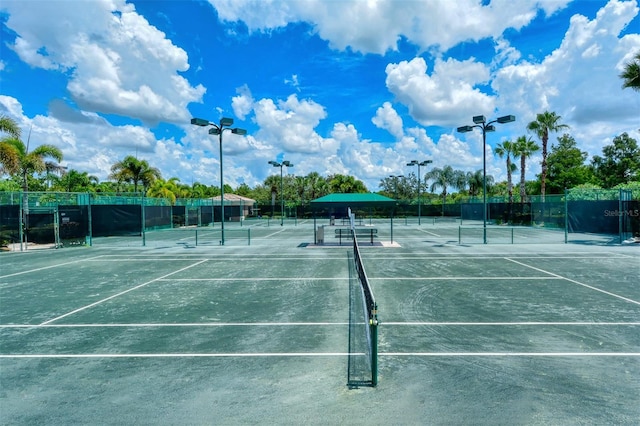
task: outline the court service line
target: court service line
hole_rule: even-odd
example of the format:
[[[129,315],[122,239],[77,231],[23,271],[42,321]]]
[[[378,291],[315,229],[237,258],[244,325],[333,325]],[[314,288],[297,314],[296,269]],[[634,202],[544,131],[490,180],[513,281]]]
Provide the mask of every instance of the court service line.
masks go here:
[[[164,278],[183,271],[203,263],[207,260],[202,260],[193,264],[152,280],[131,288],[108,297],[90,304],[67,313],[44,322],[39,325],[46,325],[50,323],[66,317],[89,308],[95,306],[104,302],[115,298],[132,291],[140,288]]]
[[[203,256],[183,257],[185,258],[177,257],[167,257],[157,256],[137,257],[134,256],[117,258],[117,257],[96,259],[87,259],[87,261],[100,262],[121,262],[125,261],[130,262],[166,261],[183,261],[206,260],[213,262],[225,262],[229,260],[225,258],[225,255],[221,255],[214,258],[206,258]],[[304,256],[290,256],[286,257],[258,258],[261,260],[287,261],[292,260],[343,260],[345,257]],[[253,259],[253,257],[244,255],[246,259]],[[239,260],[244,258],[234,258],[234,260]],[[349,248],[346,245],[345,248]]]
[[[421,229],[418,230],[426,234],[436,237],[443,237],[443,236],[432,232]]]
[[[311,281],[348,281],[348,278],[344,277],[331,277],[327,278],[317,277],[269,277],[255,278],[251,277],[247,278],[230,277],[228,278],[193,278],[171,279],[159,279],[159,281],[185,282],[222,281],[247,281],[251,282],[268,281],[300,281],[304,280]]]
[[[322,353],[314,353],[295,352],[291,353],[152,353],[146,354],[142,353],[134,354],[43,354],[1,354],[0,358],[33,358],[37,359],[56,358],[224,358],[247,357],[337,357],[335,356],[345,357],[351,355],[348,353],[332,353],[328,352]]]
[[[344,326],[350,324],[346,322],[240,322],[236,323],[220,322],[212,322],[208,323],[91,323],[59,324],[0,324],[0,329],[43,328],[161,328],[166,327],[170,328],[193,327],[267,327],[271,326],[278,327],[315,326]],[[558,322],[403,322],[385,321],[380,323],[380,327],[391,326],[458,326],[462,327],[473,326],[497,326],[501,327],[520,326],[640,326],[640,322]]]
[[[396,326],[640,326],[640,322],[558,322],[388,322],[381,322],[381,326],[391,325]]]
[[[350,355],[364,355],[336,352],[294,352],[290,353],[170,353],[104,354],[1,354],[0,358],[43,359],[60,359],[79,358],[83,359],[112,358],[256,358],[279,357],[346,357]],[[377,356],[430,357],[640,357],[640,352],[564,352],[379,352]]]
[[[444,280],[492,280],[490,281],[499,280],[543,280],[556,279],[560,280],[565,278],[561,277],[551,277],[547,276],[539,277],[483,277],[458,276],[444,276],[440,277],[387,277],[381,278],[379,277],[375,278],[369,277],[368,279],[371,281],[381,280],[382,281],[395,281],[399,280],[406,281],[424,281],[433,280],[437,281]]]
[[[0,329],[21,328],[115,328],[150,328],[173,327],[245,327],[258,327],[281,326],[285,327],[292,326],[344,326],[350,324],[347,322],[247,322],[233,323],[211,322],[209,323],[108,323],[102,324],[98,323],[76,324],[40,324],[36,325],[22,324],[18,324],[0,325]]]
[[[565,277],[527,264],[505,257],[505,259],[514,263],[530,268],[539,272],[545,273],[555,277],[561,278],[568,281],[573,283],[590,289],[634,304],[640,305],[640,301],[637,301],[605,290]]]
[[[378,353],[379,356],[401,356],[424,357],[640,357],[640,353],[630,352],[577,352],[387,352],[385,353]]]
[[[284,228],[272,233],[259,238],[265,239],[273,236],[283,232],[286,230]]]
[[[91,258],[83,259],[77,259],[73,261],[66,262],[53,265],[39,268],[31,269],[26,271],[18,272],[10,274],[0,276],[0,279],[26,274],[39,271],[67,265],[85,261],[91,261],[99,258],[103,256],[96,256]]]

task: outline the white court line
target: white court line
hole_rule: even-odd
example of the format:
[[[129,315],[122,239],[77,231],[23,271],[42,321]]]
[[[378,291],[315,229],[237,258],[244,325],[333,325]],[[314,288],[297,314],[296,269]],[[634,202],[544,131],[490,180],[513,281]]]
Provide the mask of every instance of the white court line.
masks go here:
[[[204,260],[208,260],[212,262],[228,262],[228,259],[221,258],[217,256],[216,258],[204,258],[203,256],[185,257],[184,258],[176,257],[171,258],[158,256],[159,257],[137,257],[133,256],[121,257],[114,257],[107,259],[103,258],[99,259],[89,259],[87,260],[98,262],[121,262],[126,261],[130,262],[161,261],[183,261]],[[343,260],[345,257],[301,256],[292,256],[284,257],[267,258],[260,258],[260,260],[279,260],[283,261],[296,260]],[[245,255],[247,259],[251,259],[254,257]]]
[[[578,281],[565,277],[559,275],[521,262],[509,258],[505,258],[505,259],[517,264],[536,270],[536,271],[548,274],[554,277],[558,277],[573,283],[608,295],[640,306],[640,301],[637,301],[602,289],[582,283]]]
[[[262,358],[269,357],[348,357],[349,353],[313,353],[295,352],[293,353],[177,353],[155,354],[1,354],[0,358],[43,359],[52,358],[56,359],[81,358],[196,358],[245,358],[258,357]],[[640,352],[623,352],[617,353],[611,352],[494,352],[379,352],[377,356],[430,357],[640,357]],[[364,355],[362,354],[350,354],[354,355]]]
[[[547,276],[539,277],[480,277],[460,276],[456,277],[444,276],[442,277],[397,277],[375,278],[368,277],[369,281],[374,281],[378,280],[385,281],[393,281],[397,280],[410,281],[424,281],[433,280],[437,281],[444,280],[474,280],[472,281],[481,280],[509,280],[513,281],[522,280],[534,280],[565,279],[561,277],[551,277]]]
[[[338,356],[343,357],[349,356],[349,353],[305,353],[300,353],[190,353],[142,354],[6,354],[0,355],[0,358],[33,358],[37,359],[48,358],[224,358],[247,357],[334,357]]]
[[[306,277],[275,277],[253,278],[251,277],[247,278],[243,278],[233,277],[231,278],[193,278],[171,279],[160,279],[157,281],[169,281],[173,282],[175,281],[185,282],[220,281],[247,281],[251,282],[266,281],[299,281],[303,280],[314,281],[346,281],[349,279],[346,277],[332,277],[328,278]]]
[[[50,323],[66,317],[94,306],[122,295],[152,283],[169,276],[183,271],[190,268],[199,265],[207,260],[202,260],[198,262],[170,273],[163,276],[139,285],[103,299],[72,311],[65,314],[49,320],[42,323],[41,325],[46,325]]]
[[[262,237],[259,238],[264,239],[274,236],[285,231],[285,228],[283,228],[278,231],[272,233]],[[254,237],[257,238],[259,237]]]
[[[39,325],[18,324],[0,325],[0,329],[5,328],[102,328],[117,327],[124,328],[137,328],[172,327],[214,327],[241,326],[245,327],[262,326],[344,326],[350,324],[347,322],[295,322],[291,323],[275,322],[247,323],[215,323],[131,323],[81,324],[37,324]]]
[[[435,237],[442,237],[442,235],[438,234],[428,231],[421,229],[418,230],[426,234],[428,234]]]
[[[72,261],[67,262],[39,268],[37,268],[10,274],[0,276],[0,279],[15,276],[31,273],[39,271],[67,265],[85,261],[91,261],[99,258],[103,256],[97,256],[92,258],[84,259],[79,259]]]
[[[137,328],[180,327],[233,327],[238,326],[242,327],[297,326],[344,326],[350,324],[346,322],[270,322],[214,323],[106,323],[102,324],[98,323],[77,324],[12,324],[0,325],[0,329],[23,328]],[[472,326],[498,326],[502,327],[517,326],[640,326],[640,322],[586,322],[582,321],[574,322],[464,322],[404,322],[382,321],[378,324],[382,327],[387,326],[459,326],[463,327]]]
[[[640,326],[640,322],[380,322],[381,326],[387,325],[402,326]]]
[[[422,255],[415,254],[407,256],[403,255],[383,254],[379,254],[371,252],[367,252],[367,260],[383,259],[388,260],[461,260],[465,261],[476,260],[499,260],[508,256],[505,254],[488,255],[446,256],[437,255],[431,256],[426,254]],[[601,259],[603,255],[597,256],[529,256],[521,255],[519,256],[509,256],[507,257],[527,260],[550,259],[564,259],[579,260],[584,259],[586,260]],[[628,256],[605,254],[606,259],[627,259]]]
[[[378,353],[379,356],[401,356],[424,357],[640,357],[640,352],[622,352],[618,353],[612,352],[528,352],[387,352],[385,353]]]

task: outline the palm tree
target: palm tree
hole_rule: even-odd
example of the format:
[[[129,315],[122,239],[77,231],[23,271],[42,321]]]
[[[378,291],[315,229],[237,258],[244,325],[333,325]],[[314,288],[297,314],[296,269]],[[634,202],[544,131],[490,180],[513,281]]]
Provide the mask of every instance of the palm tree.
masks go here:
[[[86,171],[82,172],[72,169],[62,175],[62,177],[58,180],[57,187],[62,189],[67,192],[87,192],[92,191],[99,181],[97,177],[90,175]]]
[[[467,172],[465,177],[466,179],[466,183],[469,187],[469,196],[474,197],[478,196],[482,187],[483,179],[483,170],[478,170],[474,172]]]
[[[156,179],[150,186],[148,190],[146,195],[150,197],[157,198],[161,198],[165,199],[169,201],[171,205],[175,204],[177,197],[175,191],[177,188],[174,180],[172,179],[166,181],[162,179]]]
[[[442,188],[442,214],[444,217],[444,208],[448,187],[456,187],[459,183],[459,174],[452,167],[447,165],[442,168],[435,168],[425,174],[425,178],[433,181],[430,187],[430,192],[435,192],[438,188]]]
[[[138,184],[142,183],[144,192],[156,179],[161,179],[161,173],[157,168],[151,167],[146,160],[139,160],[133,156],[126,156],[123,160],[116,163],[111,167],[111,173],[109,177],[118,181],[119,182],[126,182],[133,183],[134,187],[134,192],[137,192]]]
[[[630,88],[636,91],[640,91],[640,51],[635,54],[635,55],[632,61],[625,64],[624,72],[620,74],[620,78],[624,79],[623,88]]]
[[[19,171],[19,156],[18,152],[15,148],[15,140],[19,140],[21,134],[21,130],[16,122],[12,118],[2,115],[4,116],[0,116],[0,132],[8,134],[0,139],[0,173],[14,174]]]
[[[545,111],[545,113],[537,114],[536,119],[528,124],[527,129],[535,133],[542,142],[542,154],[541,177],[541,191],[542,199],[544,200],[546,186],[547,166],[547,146],[549,134],[551,132],[556,132],[570,127],[568,125],[560,124],[561,115],[560,117],[554,112]]]
[[[521,203],[524,203],[526,196],[525,177],[526,163],[526,159],[531,157],[532,154],[536,152],[541,148],[529,137],[525,136],[521,136],[516,140],[513,152],[514,156],[520,156],[520,195]]]
[[[495,149],[496,154],[501,158],[506,156],[507,178],[507,185],[509,201],[510,205],[513,201],[512,173],[517,169],[515,165],[516,164],[512,164],[511,160],[515,150],[515,143],[510,141],[506,141],[501,144],[498,144]]]
[[[58,162],[62,161],[63,155],[61,150],[55,146],[47,144],[41,145],[29,152],[28,147],[19,139],[14,137],[10,137],[2,140],[1,145],[0,152],[2,152],[2,165],[5,171],[10,174],[19,175],[22,182],[22,187],[24,192],[28,192],[28,184],[27,177],[35,173],[41,173],[49,169],[60,168],[57,164],[45,160],[49,158],[54,159]]]

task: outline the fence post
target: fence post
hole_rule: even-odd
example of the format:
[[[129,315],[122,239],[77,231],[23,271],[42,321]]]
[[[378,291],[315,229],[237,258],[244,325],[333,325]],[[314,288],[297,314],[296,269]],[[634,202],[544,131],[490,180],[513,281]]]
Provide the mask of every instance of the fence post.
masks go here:
[[[565,221],[564,231],[565,237],[564,241],[566,245],[568,242],[568,222],[569,224],[568,215],[568,190],[566,187],[564,191],[565,195],[565,213],[564,211]]]

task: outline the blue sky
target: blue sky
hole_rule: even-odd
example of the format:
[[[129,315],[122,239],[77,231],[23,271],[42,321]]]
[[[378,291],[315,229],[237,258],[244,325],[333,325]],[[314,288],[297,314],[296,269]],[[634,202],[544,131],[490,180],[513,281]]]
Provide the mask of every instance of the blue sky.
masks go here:
[[[499,180],[506,179],[505,161],[492,154],[496,144],[527,134],[525,125],[546,109],[559,114],[582,150],[594,156],[623,131],[640,141],[640,94],[621,87],[619,73],[640,47],[640,13],[637,1],[561,0],[456,0],[219,0],[199,1],[177,0],[4,0],[0,5],[0,113],[16,119],[33,146],[44,143],[57,145],[65,155],[63,165],[106,179],[111,165],[127,155],[136,155],[159,169],[165,179],[176,177],[185,183],[219,184],[219,141],[188,121],[193,116],[217,122],[223,116],[235,118],[235,126],[247,129],[247,136],[223,135],[225,182],[235,187],[244,182],[253,187],[277,171],[266,162],[286,159],[295,164],[287,173],[351,174],[364,182],[374,192],[385,176],[416,172],[405,165],[412,160],[432,159],[434,167],[449,166],[471,172],[482,168],[481,132],[458,134],[454,128],[471,123],[472,116],[483,114],[490,118],[512,114],[518,121],[500,126],[487,137],[487,172]],[[530,159],[526,175],[531,180],[539,171],[540,156]]]

